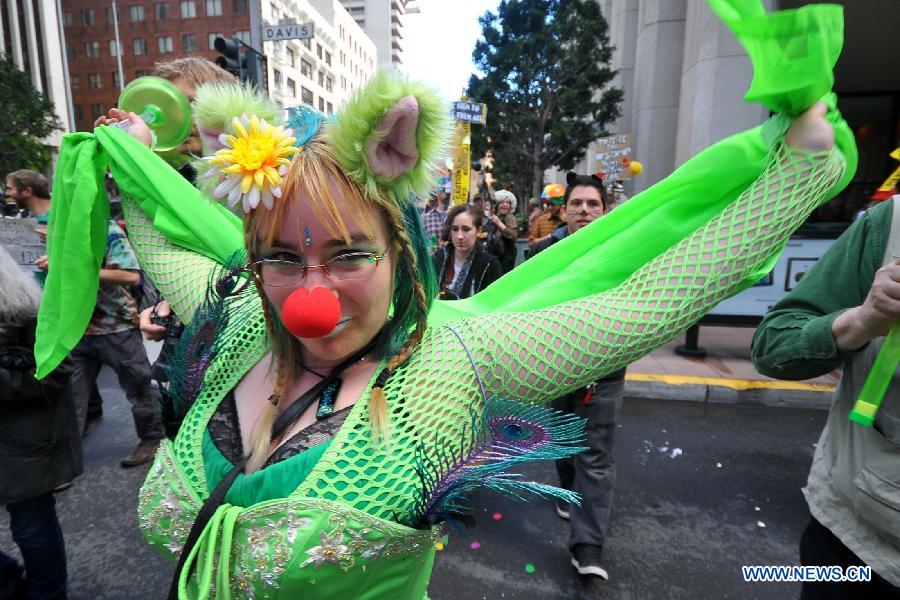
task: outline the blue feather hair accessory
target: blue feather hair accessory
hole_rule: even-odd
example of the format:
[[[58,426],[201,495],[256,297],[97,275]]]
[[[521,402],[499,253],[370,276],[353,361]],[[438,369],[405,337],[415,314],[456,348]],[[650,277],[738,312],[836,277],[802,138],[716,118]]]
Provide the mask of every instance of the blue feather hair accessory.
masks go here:
[[[293,130],[293,134],[296,139],[295,146],[301,147],[314,137],[321,127],[322,123],[329,119],[321,112],[304,105],[289,108],[286,126]]]
[[[453,524],[464,517],[468,494],[479,488],[490,489],[524,501],[523,493],[530,493],[545,498],[555,498],[580,505],[580,498],[577,493],[545,484],[522,480],[520,474],[506,472],[510,468],[528,461],[560,459],[583,451],[585,421],[579,417],[546,407],[494,396],[487,399],[482,412],[470,407],[471,423],[459,444],[455,448],[436,441],[430,451],[423,444],[417,449],[416,466],[422,485],[419,495],[406,520],[412,526],[431,526],[445,520]]]

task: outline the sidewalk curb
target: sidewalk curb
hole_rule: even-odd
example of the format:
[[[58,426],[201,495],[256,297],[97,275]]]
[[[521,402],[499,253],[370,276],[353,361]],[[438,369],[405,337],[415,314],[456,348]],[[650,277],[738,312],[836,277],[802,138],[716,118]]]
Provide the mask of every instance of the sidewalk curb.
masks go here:
[[[628,373],[626,377],[625,396],[664,400],[750,405],[783,408],[809,408],[826,410],[830,408],[835,385],[782,381],[769,381],[648,374],[642,373]]]

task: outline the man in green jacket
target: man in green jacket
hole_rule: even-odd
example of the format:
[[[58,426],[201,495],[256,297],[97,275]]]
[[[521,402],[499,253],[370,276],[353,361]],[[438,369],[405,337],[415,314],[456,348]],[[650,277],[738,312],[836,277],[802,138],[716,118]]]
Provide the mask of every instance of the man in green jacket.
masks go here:
[[[755,366],[762,374],[781,379],[803,379],[818,376],[840,367],[843,371],[824,430],[818,443],[804,494],[813,516],[800,541],[800,560],[804,565],[839,566],[851,577],[850,566],[871,566],[871,581],[864,583],[804,582],[800,599],[900,597],[900,376],[895,373],[872,428],[851,422],[847,417],[893,321],[900,318],[900,195],[862,215],[830,248],[790,294],[772,308],[756,331],[752,351]]]

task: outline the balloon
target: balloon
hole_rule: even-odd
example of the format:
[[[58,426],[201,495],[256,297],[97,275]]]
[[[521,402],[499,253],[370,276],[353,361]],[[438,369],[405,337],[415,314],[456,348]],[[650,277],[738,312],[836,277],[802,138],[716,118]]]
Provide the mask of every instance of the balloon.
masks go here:
[[[629,174],[633,176],[640,175],[643,171],[643,163],[636,161],[631,161],[628,167]]]

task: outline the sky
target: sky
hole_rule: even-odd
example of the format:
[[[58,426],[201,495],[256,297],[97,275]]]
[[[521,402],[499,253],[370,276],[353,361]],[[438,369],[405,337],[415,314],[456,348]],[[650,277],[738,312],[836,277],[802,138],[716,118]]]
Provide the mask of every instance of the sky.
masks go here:
[[[403,34],[404,60],[403,71],[412,78],[424,81],[436,87],[448,101],[458,100],[474,69],[472,62],[472,51],[481,31],[478,18],[489,10],[495,12],[500,0],[417,0],[422,14],[406,15]]]

